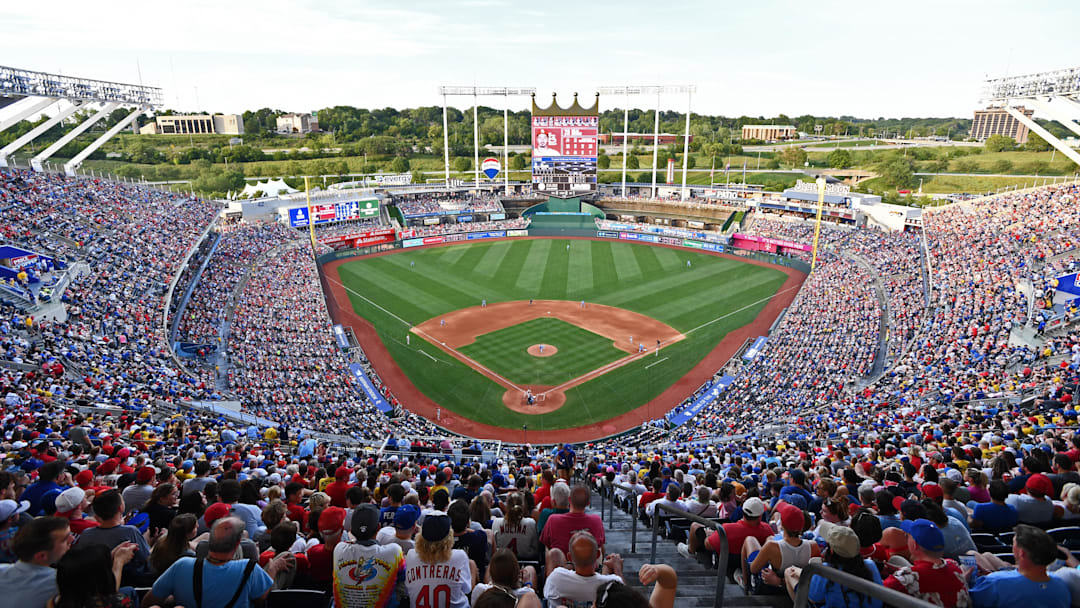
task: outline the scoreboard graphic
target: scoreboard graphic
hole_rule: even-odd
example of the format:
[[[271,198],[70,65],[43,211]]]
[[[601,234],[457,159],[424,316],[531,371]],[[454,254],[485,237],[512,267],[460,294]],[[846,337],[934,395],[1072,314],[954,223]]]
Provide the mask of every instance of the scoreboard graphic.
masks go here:
[[[308,212],[308,207],[298,207],[289,209],[290,226],[294,228],[307,227],[313,218],[315,224],[375,217],[379,215],[379,203],[378,199],[366,200],[321,204],[312,204],[311,209],[311,218],[307,218]]]
[[[531,122],[532,136],[532,176],[533,190],[539,194],[559,198],[568,198],[595,193],[597,189],[597,158],[599,149],[598,130],[598,102],[592,109],[580,107],[575,96],[574,105],[567,109],[561,108],[553,101],[550,107],[545,109],[537,107],[534,100]]]

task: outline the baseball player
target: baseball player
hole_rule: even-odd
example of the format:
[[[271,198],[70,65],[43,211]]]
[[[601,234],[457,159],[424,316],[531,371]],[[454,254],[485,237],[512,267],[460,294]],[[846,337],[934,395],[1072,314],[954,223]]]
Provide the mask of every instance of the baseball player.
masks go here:
[[[585,300],[581,300],[580,305],[581,308],[585,308]]]
[[[482,308],[486,308],[486,299],[482,299]]]
[[[445,327],[446,325],[445,319],[441,319],[440,321],[440,325],[441,327]]]
[[[544,350],[544,344],[541,343],[539,346],[539,350],[540,354],[543,354]]]
[[[644,347],[643,343],[639,342],[638,345],[638,353],[644,352]]]

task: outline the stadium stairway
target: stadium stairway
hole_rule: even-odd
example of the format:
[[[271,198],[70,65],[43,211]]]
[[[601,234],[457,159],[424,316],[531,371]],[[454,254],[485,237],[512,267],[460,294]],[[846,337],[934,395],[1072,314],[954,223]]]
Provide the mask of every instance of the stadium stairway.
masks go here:
[[[717,570],[709,568],[696,561],[684,558],[677,552],[676,543],[658,537],[656,562],[666,564],[674,568],[678,575],[678,582],[676,607],[713,607],[715,598]],[[631,529],[634,523],[630,515],[616,507],[609,522],[609,508],[604,510],[606,545],[607,552],[620,554],[624,561],[624,579],[628,585],[635,588],[647,597],[651,591],[651,586],[643,586],[636,575],[643,564],[650,562],[650,532],[639,521],[637,533],[637,553],[631,553]],[[728,607],[790,607],[791,603],[786,596],[746,596],[740,587],[729,581],[725,581],[723,606]],[[601,506],[600,496],[593,493],[590,513],[598,514]]]

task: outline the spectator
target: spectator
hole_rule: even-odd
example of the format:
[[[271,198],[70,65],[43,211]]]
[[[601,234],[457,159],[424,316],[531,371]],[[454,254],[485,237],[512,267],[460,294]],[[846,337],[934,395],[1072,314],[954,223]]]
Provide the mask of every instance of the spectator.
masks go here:
[[[849,528],[824,521],[819,529],[827,545],[823,558],[826,564],[849,574],[882,585],[882,580],[875,563],[860,556],[860,543],[856,533]],[[809,601],[825,608],[881,608],[882,604],[881,600],[863,595],[816,574],[810,581]],[[785,578],[790,594],[795,595],[795,585],[801,583],[802,567],[792,566],[785,571]]]
[[[86,492],[77,486],[63,491],[55,500],[55,516],[68,518],[72,533],[77,538],[85,529],[99,525],[93,519],[84,517],[84,511],[89,505],[89,501],[86,496]],[[2,532],[0,532],[0,538],[2,538]]]
[[[312,547],[307,552],[311,579],[320,588],[328,588],[332,585],[333,567],[333,557],[335,548],[343,539],[343,529],[345,514],[344,509],[337,507],[328,507],[318,516],[318,530],[323,542]]]
[[[397,602],[408,602],[405,586],[405,558],[400,546],[396,543],[379,544],[374,539],[379,529],[379,509],[371,504],[361,504],[355,508],[351,520],[351,532],[355,542],[337,543],[333,555],[333,589],[335,606],[339,608],[357,608],[379,605],[393,605]],[[364,579],[359,580],[355,573],[365,573]]]
[[[945,538],[940,529],[931,521],[924,519],[903,521],[902,528],[907,535],[907,549],[911,559],[910,565],[904,565],[883,581],[885,586],[908,595],[948,608],[970,606],[970,600],[964,574],[956,562],[944,558]]]
[[[1028,494],[1011,494],[1005,502],[1016,509],[1020,523],[1033,524],[1046,524],[1053,519],[1054,508],[1052,500],[1054,496],[1054,489],[1050,478],[1040,472],[1029,476],[1024,486]]]
[[[221,608],[228,606],[235,608],[246,608],[256,601],[265,599],[273,584],[273,578],[279,570],[295,566],[295,559],[289,554],[284,554],[270,561],[265,570],[253,560],[234,560],[233,556],[237,552],[246,525],[239,518],[225,517],[216,521],[211,529],[208,554],[206,558],[182,557],[174,563],[155,581],[151,590],[143,600],[144,604],[164,603],[171,596],[176,605]]]
[[[500,549],[509,548],[518,559],[535,560],[539,558],[540,548],[536,522],[530,517],[525,517],[525,499],[523,493],[514,492],[507,499],[507,512],[505,516],[494,520],[492,527],[493,548]]]
[[[574,533],[569,541],[569,555],[572,565],[572,569],[561,564],[548,570],[544,588],[544,597],[551,604],[563,603],[570,605],[596,600],[598,588],[609,582],[622,582],[622,558],[617,554],[608,554],[604,559],[603,574],[596,574],[596,565],[601,555],[600,545],[590,532],[583,529]]]
[[[407,504],[399,507],[395,513],[393,525],[379,530],[376,540],[379,544],[388,544],[393,543],[399,545],[402,549],[403,554],[415,547],[413,539],[417,530],[417,523],[420,517],[420,510],[417,505]]]
[[[159,574],[164,572],[176,561],[182,557],[195,557],[195,551],[190,547],[197,534],[197,522],[194,515],[185,513],[176,516],[170,521],[166,535],[158,540],[151,551],[149,561],[152,570]]]
[[[127,516],[134,512],[143,508],[149,501],[154,490],[153,482],[157,471],[151,466],[144,466],[136,472],[135,484],[129,486],[123,489],[122,496],[126,506],[124,515]]]
[[[479,579],[483,579],[486,572],[488,560],[488,551],[491,545],[489,534],[484,531],[472,529],[470,525],[469,507],[465,500],[459,499],[450,504],[447,513],[451,520],[454,537],[453,548],[465,551],[469,558],[476,566]]]
[[[58,562],[70,550],[72,539],[68,522],[65,518],[49,517],[40,517],[21,527],[13,539],[11,549],[19,560],[13,564],[0,564],[0,595],[13,606],[24,606],[28,608],[42,608],[57,592],[56,570],[49,566]]]
[[[1018,524],[1016,528],[1013,543],[1016,570],[995,571],[978,578],[971,591],[971,596],[978,608],[991,608],[1012,607],[1026,604],[1049,608],[1067,608],[1070,604],[1070,594],[1068,586],[1058,578],[1049,576],[1046,568],[1057,559],[1057,547],[1052,538],[1043,530],[1024,524]]]
[[[534,590],[537,582],[535,569],[531,566],[521,568],[516,557],[510,549],[500,549],[494,553],[490,562],[489,577],[490,583],[477,583],[472,590],[472,597],[474,606],[479,598],[491,588],[513,597],[518,601],[526,597],[538,599]]]
[[[179,489],[171,483],[164,483],[154,488],[148,500],[141,510],[149,516],[149,528],[154,531],[167,529],[172,518],[176,516],[180,493]]]
[[[145,537],[135,526],[124,524],[124,502],[119,490],[109,490],[95,497],[93,504],[94,514],[98,526],[89,528],[83,531],[78,540],[78,545],[102,544],[110,551],[125,543],[132,543],[136,547],[134,555],[124,566],[121,584],[134,587],[147,586],[154,580],[147,561],[150,554],[150,547]]]
[[[102,545],[75,546],[57,562],[56,580],[59,594],[50,603],[53,608],[135,608],[137,602],[132,589],[120,587],[119,582],[124,565],[132,558],[136,546],[131,543],[125,543],[110,551]]]
[[[738,522],[722,524],[728,543],[727,575],[731,577],[735,571],[741,570],[740,557],[747,538],[753,537],[759,544],[764,543],[773,535],[773,529],[761,519],[766,511],[765,503],[759,497],[750,497],[742,504],[742,517]],[[716,554],[720,553],[720,533],[715,531],[705,537],[706,529],[700,524],[692,523],[687,544],[680,543],[677,547],[679,553],[688,558],[702,550]]]
[[[1019,520],[1018,509],[1013,505],[1008,503],[1009,494],[1007,485],[1002,480],[998,479],[991,482],[988,489],[990,502],[986,503],[976,504],[973,509],[970,524],[972,529],[992,533],[1011,531]]]
[[[786,502],[779,502],[774,510],[780,517],[781,539],[770,539],[762,546],[754,536],[748,536],[744,542],[741,553],[742,568],[734,573],[736,582],[745,589],[749,589],[755,594],[781,594],[785,592],[783,574],[790,566],[804,567],[812,557],[819,557],[821,548],[815,543],[803,540],[801,536],[806,527],[806,516],[802,510]]]
[[[412,606],[446,606],[450,608],[464,608],[468,606],[468,596],[477,578],[475,568],[464,551],[453,549],[454,540],[450,516],[433,514],[425,517],[420,535],[416,540],[416,547],[407,554],[405,560],[405,583]]]
[[[566,557],[569,553],[569,542],[572,535],[578,530],[588,530],[603,552],[605,536],[603,523],[599,516],[585,513],[591,497],[588,488],[579,484],[571,492],[569,513],[552,515],[546,523],[540,536],[540,542],[548,549],[546,557],[546,572],[552,572],[554,567],[562,563],[566,563]]]

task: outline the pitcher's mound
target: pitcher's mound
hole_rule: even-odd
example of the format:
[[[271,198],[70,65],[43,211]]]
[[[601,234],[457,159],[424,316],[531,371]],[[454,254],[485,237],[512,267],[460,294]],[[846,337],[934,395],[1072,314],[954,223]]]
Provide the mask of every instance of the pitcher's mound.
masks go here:
[[[541,345],[538,344],[528,347],[527,352],[531,355],[539,357],[548,357],[553,355],[559,351],[555,346],[547,344],[543,345],[543,349],[541,352]]]

